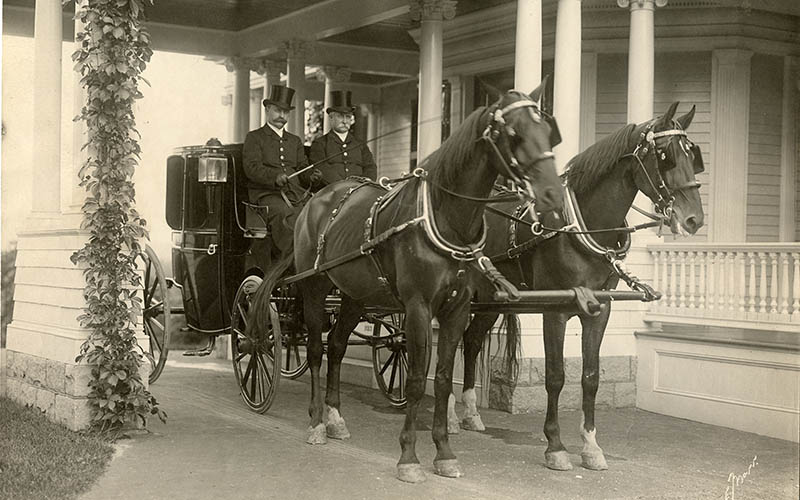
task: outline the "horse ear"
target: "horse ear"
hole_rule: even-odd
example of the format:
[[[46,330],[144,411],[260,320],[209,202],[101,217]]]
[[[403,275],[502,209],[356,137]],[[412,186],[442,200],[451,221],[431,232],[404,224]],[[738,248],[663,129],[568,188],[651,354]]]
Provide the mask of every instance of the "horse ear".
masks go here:
[[[548,80],[551,77],[548,73],[541,81],[538,87],[529,93],[529,95],[533,101],[537,101],[541,106],[541,102],[544,98],[544,93],[546,89]]]
[[[694,104],[690,111],[683,115],[677,118],[676,121],[679,123],[683,130],[687,130],[692,121],[695,114],[696,108]]]
[[[670,123],[672,120],[674,116],[676,110],[680,102],[676,101],[671,104],[671,105],[661,120],[665,123]]]

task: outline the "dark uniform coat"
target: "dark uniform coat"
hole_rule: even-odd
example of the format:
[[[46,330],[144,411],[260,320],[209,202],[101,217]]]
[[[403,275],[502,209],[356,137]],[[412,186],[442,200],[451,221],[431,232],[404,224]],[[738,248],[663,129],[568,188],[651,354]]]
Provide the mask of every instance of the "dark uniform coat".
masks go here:
[[[338,153],[341,153],[315,167],[323,173],[323,184],[327,184],[344,179],[349,176],[361,176],[376,180],[377,174],[377,168],[371,152],[365,143],[355,138],[352,133],[348,133],[343,142],[334,130],[333,130],[318,138],[312,143],[309,158],[312,163],[317,163]]]
[[[309,172],[290,179],[287,185],[282,189],[275,184],[276,178],[281,174],[290,175],[307,166],[303,144],[299,137],[284,130],[282,138],[269,127],[266,123],[263,127],[249,132],[246,136],[243,148],[243,169],[246,176],[250,202],[255,204],[268,206],[267,221],[271,229],[274,243],[283,252],[292,247],[294,207],[303,204],[304,191],[302,184],[308,185]]]

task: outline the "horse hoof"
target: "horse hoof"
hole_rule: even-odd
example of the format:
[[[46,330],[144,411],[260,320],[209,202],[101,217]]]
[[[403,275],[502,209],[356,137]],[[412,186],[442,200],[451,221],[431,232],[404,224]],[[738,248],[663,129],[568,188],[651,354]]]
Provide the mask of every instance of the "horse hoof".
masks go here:
[[[329,423],[326,425],[326,429],[327,437],[334,439],[343,440],[352,437],[343,420],[341,422]]]
[[[436,474],[445,477],[451,478],[455,478],[462,477],[463,475],[456,459],[446,459],[442,460],[434,460],[434,470]]]
[[[459,434],[460,426],[458,420],[448,420],[448,434]]]
[[[479,431],[481,432],[486,430],[484,425],[480,416],[476,414],[477,415],[465,416],[461,422],[461,427],[467,430],[475,431]]]
[[[306,442],[312,445],[322,445],[327,444],[326,429],[324,424],[320,423],[314,427],[309,426],[308,431],[308,436]]]
[[[546,463],[546,467],[553,470],[564,471],[568,471],[573,469],[573,467],[568,456],[567,452],[562,450],[563,451],[549,452],[545,452]]]
[[[408,464],[397,464],[397,476],[399,480],[410,483],[419,483],[424,482],[427,478],[425,473],[419,463],[412,463]]]
[[[599,471],[609,469],[605,458],[602,452],[587,452],[581,454],[582,458],[582,466],[587,469]]]

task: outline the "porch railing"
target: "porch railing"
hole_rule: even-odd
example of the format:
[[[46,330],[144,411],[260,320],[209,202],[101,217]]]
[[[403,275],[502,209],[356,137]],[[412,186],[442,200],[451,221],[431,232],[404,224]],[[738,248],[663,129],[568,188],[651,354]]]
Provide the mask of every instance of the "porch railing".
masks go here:
[[[653,259],[653,285],[664,293],[662,299],[651,304],[645,319],[656,321],[800,332],[800,243],[668,243],[647,245]]]

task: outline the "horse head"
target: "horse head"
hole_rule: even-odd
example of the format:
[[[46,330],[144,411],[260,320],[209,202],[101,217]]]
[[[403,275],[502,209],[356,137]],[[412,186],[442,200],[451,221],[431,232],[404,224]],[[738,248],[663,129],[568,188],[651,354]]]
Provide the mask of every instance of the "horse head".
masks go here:
[[[513,181],[520,189],[525,197],[535,201],[537,211],[542,212],[561,209],[563,202],[560,180],[556,172],[552,148],[561,141],[555,119],[541,110],[537,102],[540,89],[545,85],[544,82],[529,95],[519,91],[511,90],[502,95],[496,103],[489,108],[490,118],[483,137],[490,140],[495,146],[496,155],[490,154],[491,162],[498,173]]]
[[[699,147],[690,141],[686,133],[695,113],[695,107],[681,117],[673,118],[679,102],[674,102],[664,115],[649,122],[641,133],[641,139],[633,155],[638,159],[638,167],[634,176],[637,187],[653,201],[657,211],[668,219],[673,234],[687,235],[694,234],[703,225],[704,215],[699,190],[700,184],[695,177],[704,170],[702,157]]]

